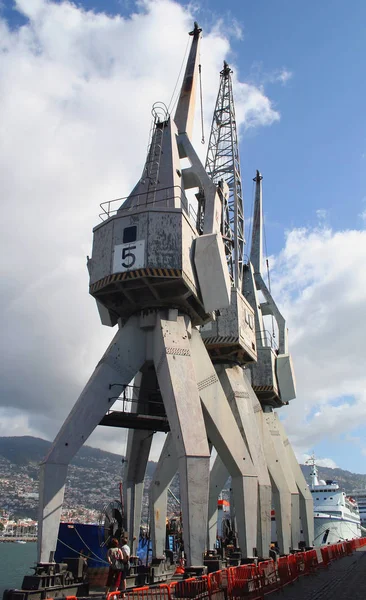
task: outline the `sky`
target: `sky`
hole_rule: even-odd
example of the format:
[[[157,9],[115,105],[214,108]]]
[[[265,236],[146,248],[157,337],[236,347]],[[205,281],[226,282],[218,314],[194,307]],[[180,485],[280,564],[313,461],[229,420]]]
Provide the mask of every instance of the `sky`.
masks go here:
[[[0,435],[35,435],[52,441],[115,332],[101,325],[93,298],[89,297],[86,257],[91,251],[92,229],[98,222],[99,203],[128,194],[138,180],[145,158],[154,101],[170,102],[194,19],[204,28],[201,54],[206,141],[224,58],[233,70],[233,83],[239,132],[245,215],[249,230],[253,201],[253,178],[257,168],[263,173],[266,251],[271,268],[272,293],[287,320],[297,385],[297,398],[279,412],[300,462],[314,452],[321,464],[366,474],[366,375],[365,356],[366,324],[366,130],[365,104],[366,4],[360,0],[347,5],[341,0],[324,0],[320,3],[299,3],[288,0],[225,1],[225,8],[216,0],[187,3],[168,0],[55,2],[43,0],[3,0],[0,4],[0,174],[2,194],[0,229],[1,308]],[[124,453],[124,432],[99,427],[87,442],[93,446]],[[194,143],[203,158],[208,147],[201,145],[198,119]]]

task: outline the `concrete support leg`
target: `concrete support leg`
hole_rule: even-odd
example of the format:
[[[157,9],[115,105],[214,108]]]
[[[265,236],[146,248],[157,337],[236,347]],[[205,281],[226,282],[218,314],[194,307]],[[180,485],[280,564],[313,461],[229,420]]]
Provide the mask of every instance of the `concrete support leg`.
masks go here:
[[[56,546],[68,464],[100,422],[113,403],[110,399],[115,394],[109,389],[109,385],[113,383],[121,384],[120,391],[129,383],[145,362],[145,334],[140,330],[138,318],[132,317],[125,326],[118,331],[63,425],[40,469],[40,477],[38,553],[38,560],[42,562],[49,562],[50,552],[55,550]]]
[[[269,471],[272,488],[272,501],[276,516],[277,542],[281,553],[288,553],[291,546],[291,493],[282,467],[278,459],[271,435],[268,428],[262,408],[255,394],[251,396],[254,412],[256,416],[259,434],[262,441],[266,462]],[[249,381],[244,371],[244,377]]]
[[[257,422],[253,407],[253,395],[256,399],[255,394],[241,367],[229,365],[217,365],[216,370],[225,394],[228,400],[237,424],[249,451],[258,479],[257,546],[258,555],[265,558],[269,556],[269,548],[271,540],[271,513],[272,495],[271,484],[267,467],[265,455],[261,437],[259,433]]]
[[[202,554],[205,548],[207,533],[207,513],[209,482],[209,470],[210,454],[192,357],[189,339],[190,323],[183,317],[179,316],[177,311],[171,310],[167,320],[163,312],[158,315],[154,332],[154,362],[160,389],[175,445],[180,477],[182,515],[184,536],[184,548],[188,566],[201,565],[203,560]]]
[[[279,429],[284,446],[287,452],[288,459],[298,488],[300,500],[300,517],[303,539],[307,547],[313,545],[314,537],[314,524],[313,501],[312,496],[304,476],[302,472],[291,445],[287,437],[284,427],[276,414]]]
[[[171,433],[168,433],[150,486],[149,496],[150,508],[150,526],[153,557],[161,557],[165,551],[166,543],[166,526],[167,504],[167,490],[172,480],[178,469],[178,463],[175,449],[175,445]]]
[[[226,467],[222,461],[219,455],[217,455],[210,472],[210,486],[209,493],[208,516],[208,548],[212,550],[215,546],[217,534],[220,536],[220,532],[217,531],[218,511],[218,497],[222,490],[229,476],[229,473]]]
[[[140,529],[143,493],[146,470],[154,432],[141,430],[129,430],[128,436],[126,457],[127,459],[124,474],[124,489],[126,501],[127,529],[129,536],[131,550],[134,555],[137,551]],[[135,379],[135,383],[136,389],[134,401],[137,405],[137,412],[144,412],[144,408],[149,399],[149,393],[156,389],[157,385],[155,371],[153,365],[146,364],[143,370]]]
[[[217,451],[232,477],[232,486],[235,505],[235,511],[240,548],[244,556],[252,557],[256,553],[258,481],[251,458],[219,381],[212,363],[198,330],[192,329],[191,345],[199,388],[204,414],[207,434]]]
[[[289,521],[291,524],[291,548],[298,548],[301,540],[300,506],[299,501],[299,492],[288,459],[287,453],[282,441],[281,435],[278,426],[278,422],[277,415],[273,411],[264,413],[265,420],[274,446],[276,459],[282,468],[282,471],[285,477],[286,485],[290,492],[291,496],[291,517]],[[279,471],[273,468],[278,480],[280,476]],[[282,526],[287,516],[282,514]],[[272,467],[276,466],[272,461]],[[276,524],[277,522],[277,512],[276,514]],[[271,468],[270,471],[272,477]]]

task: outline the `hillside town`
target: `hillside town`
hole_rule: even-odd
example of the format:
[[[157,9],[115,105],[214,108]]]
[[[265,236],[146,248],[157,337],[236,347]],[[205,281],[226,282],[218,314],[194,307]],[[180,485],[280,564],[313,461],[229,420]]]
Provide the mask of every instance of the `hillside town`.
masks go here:
[[[19,537],[35,538],[37,534],[38,497],[38,482],[39,464],[51,444],[41,439],[28,437],[10,438],[1,437],[0,442],[0,536],[1,540]],[[124,460],[121,456],[85,446],[69,467],[62,516],[63,521],[78,523],[100,523],[104,521],[104,513],[107,505],[114,500],[120,500],[120,483],[123,477]],[[324,479],[336,477],[341,486],[347,491],[364,487],[366,483],[366,476],[353,474],[339,469],[319,468],[319,474]],[[148,491],[156,464],[149,461],[145,482],[142,518],[146,524],[148,517]],[[176,475],[170,486],[175,497],[179,498],[179,479]],[[168,511],[173,513],[178,508],[174,496],[170,494]],[[303,465],[304,474],[307,478],[311,468]]]
[[[119,487],[122,475],[122,466],[116,467],[113,455],[96,451],[96,457],[92,456],[87,458],[79,457],[78,465],[71,465],[69,469],[61,520],[74,523],[97,523],[103,521],[104,510],[110,501],[120,499],[120,492]],[[34,461],[22,464],[0,455],[0,537],[3,541],[18,538],[35,538],[37,534],[38,488],[38,464]],[[145,492],[143,503],[143,518],[147,518],[148,496]],[[151,476],[147,475],[145,488],[147,491],[151,481]],[[118,465],[121,465],[121,459],[117,457]],[[27,456],[33,456],[31,451]]]

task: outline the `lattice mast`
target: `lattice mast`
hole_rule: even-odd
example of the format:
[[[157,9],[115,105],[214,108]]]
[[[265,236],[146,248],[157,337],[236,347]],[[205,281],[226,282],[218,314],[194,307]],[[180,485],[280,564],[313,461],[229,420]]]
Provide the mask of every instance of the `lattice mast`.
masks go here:
[[[206,170],[208,174],[217,185],[224,180],[229,188],[229,197],[223,199],[222,216],[222,230],[228,267],[232,283],[237,289],[242,290],[243,259],[244,253],[244,213],[237,130],[231,76],[232,71],[225,61],[224,67],[220,74],[220,86],[214,111],[206,161]]]

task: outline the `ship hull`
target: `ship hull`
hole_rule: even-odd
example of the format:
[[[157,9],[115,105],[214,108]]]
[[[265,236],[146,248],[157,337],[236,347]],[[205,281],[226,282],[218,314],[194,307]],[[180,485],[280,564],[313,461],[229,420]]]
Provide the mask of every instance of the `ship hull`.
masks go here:
[[[361,532],[360,521],[354,520],[352,518],[338,517],[324,513],[314,513],[314,544],[315,546],[332,544],[361,537]]]

